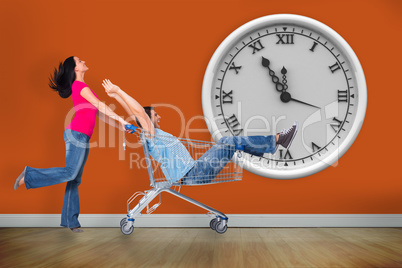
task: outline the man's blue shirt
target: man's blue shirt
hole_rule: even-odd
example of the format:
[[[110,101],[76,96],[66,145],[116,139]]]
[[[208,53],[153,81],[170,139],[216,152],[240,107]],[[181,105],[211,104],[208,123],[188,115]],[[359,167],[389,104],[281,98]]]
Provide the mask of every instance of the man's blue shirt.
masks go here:
[[[174,182],[179,180],[194,166],[195,162],[186,148],[177,138],[170,134],[159,129],[155,128],[155,135],[151,137],[147,137],[147,143],[149,152],[152,157],[155,160],[160,163],[163,172],[167,180]]]

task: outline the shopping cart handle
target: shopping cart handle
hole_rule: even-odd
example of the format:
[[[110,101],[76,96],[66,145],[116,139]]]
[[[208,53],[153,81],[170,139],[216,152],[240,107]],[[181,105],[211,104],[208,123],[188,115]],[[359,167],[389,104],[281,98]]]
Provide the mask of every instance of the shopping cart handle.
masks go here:
[[[125,124],[125,128],[128,130],[130,130],[132,131],[128,133],[132,134],[137,130],[135,129],[139,128],[131,124],[127,124],[126,126]]]
[[[235,149],[237,150],[244,151],[245,146],[243,145],[239,145],[235,144]]]

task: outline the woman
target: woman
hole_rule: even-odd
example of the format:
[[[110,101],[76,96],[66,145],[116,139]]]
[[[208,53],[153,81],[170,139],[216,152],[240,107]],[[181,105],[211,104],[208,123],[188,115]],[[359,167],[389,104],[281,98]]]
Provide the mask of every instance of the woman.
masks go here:
[[[98,99],[97,95],[85,84],[84,77],[85,73],[88,69],[84,62],[77,57],[71,56],[59,65],[59,69],[54,71],[54,76],[50,78],[49,86],[63,98],[67,98],[72,95],[73,102],[75,111],[75,115],[72,121],[66,128],[64,132],[64,138],[66,146],[66,166],[61,168],[35,169],[27,166],[14,183],[14,190],[25,183],[27,189],[48,186],[57,184],[67,182],[64,199],[61,220],[61,226],[68,227],[74,232],[82,232],[78,218],[80,209],[79,204],[78,186],[80,185],[84,167],[89,153],[89,141],[93,132],[97,115],[103,120],[118,128],[110,118],[119,123],[122,130],[129,123],[114,113],[111,109]]]

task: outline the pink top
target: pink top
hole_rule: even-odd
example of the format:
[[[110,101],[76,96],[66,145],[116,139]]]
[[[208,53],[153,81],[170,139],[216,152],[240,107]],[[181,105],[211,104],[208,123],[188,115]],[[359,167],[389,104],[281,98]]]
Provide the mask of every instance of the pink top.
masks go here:
[[[72,98],[74,106],[75,115],[73,119],[66,129],[70,129],[79,132],[83,133],[91,137],[92,135],[95,124],[97,112],[97,108],[90,103],[84,98],[80,95],[82,88],[88,87],[85,83],[78,81],[74,81],[72,85]],[[93,94],[98,98],[96,94],[90,89]]]

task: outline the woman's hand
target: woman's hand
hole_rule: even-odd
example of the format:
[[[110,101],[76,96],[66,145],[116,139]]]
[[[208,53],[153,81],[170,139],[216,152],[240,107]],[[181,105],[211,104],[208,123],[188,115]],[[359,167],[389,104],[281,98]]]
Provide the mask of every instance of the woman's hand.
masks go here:
[[[118,92],[121,89],[118,86],[113,84],[110,80],[106,79],[104,81],[103,79],[102,85],[105,89],[105,90],[109,97],[115,97]]]
[[[120,122],[121,126],[121,130],[122,128],[126,133],[130,133],[133,131],[129,129],[126,129],[125,125],[126,127],[126,125],[130,125],[131,124],[124,120],[121,120]]]

